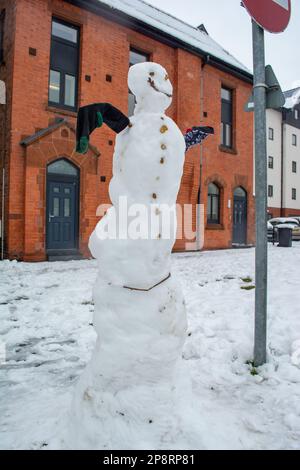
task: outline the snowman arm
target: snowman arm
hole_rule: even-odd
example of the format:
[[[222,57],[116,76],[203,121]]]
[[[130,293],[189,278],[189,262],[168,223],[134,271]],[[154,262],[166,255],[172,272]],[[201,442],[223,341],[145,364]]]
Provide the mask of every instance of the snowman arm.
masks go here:
[[[192,128],[187,130],[184,136],[186,145],[186,151],[190,150],[193,147],[202,143],[202,141],[208,137],[209,135],[213,135],[215,130],[211,127],[203,126],[195,127],[195,126]]]
[[[79,108],[77,119],[76,138],[76,152],[84,154],[88,151],[90,135],[95,129],[101,127],[104,123],[113,130],[118,133],[125,129],[129,124],[129,119],[119,110],[109,103],[96,103]]]

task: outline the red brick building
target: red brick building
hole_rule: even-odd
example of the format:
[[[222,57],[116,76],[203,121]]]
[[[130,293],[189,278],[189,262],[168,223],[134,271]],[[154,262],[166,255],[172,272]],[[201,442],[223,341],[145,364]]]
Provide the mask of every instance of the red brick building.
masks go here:
[[[166,68],[174,87],[174,100],[168,112],[183,131],[193,124],[212,125],[216,134],[202,145],[187,153],[179,200],[179,204],[193,204],[193,229],[196,229],[197,205],[198,199],[205,207],[205,249],[229,248],[234,243],[245,245],[254,243],[253,156],[253,143],[252,114],[242,111],[251,91],[252,75],[208,36],[203,26],[196,29],[138,0],[103,0],[0,0],[0,79],[7,83],[6,105],[0,105],[1,147],[0,171],[1,221],[2,247],[5,257],[34,261],[44,260],[51,255],[67,254],[88,256],[88,238],[98,219],[96,211],[99,204],[109,202],[108,187],[112,172],[112,155],[115,135],[105,126],[93,134],[88,154],[84,156],[75,153],[76,109],[80,106],[94,102],[110,102],[127,114],[128,102],[127,74],[130,61],[148,59],[161,64]],[[185,240],[178,240],[175,247],[178,251],[185,249]],[[54,226],[64,228],[57,234]],[[58,223],[51,225],[55,216]]]

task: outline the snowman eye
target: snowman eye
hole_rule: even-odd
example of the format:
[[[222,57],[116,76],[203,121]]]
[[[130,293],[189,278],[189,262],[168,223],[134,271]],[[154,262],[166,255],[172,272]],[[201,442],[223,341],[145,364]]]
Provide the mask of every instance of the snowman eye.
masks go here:
[[[169,80],[169,76],[167,75],[165,75],[165,79],[166,81]]]
[[[154,72],[150,72],[149,75],[153,77],[155,74]]]

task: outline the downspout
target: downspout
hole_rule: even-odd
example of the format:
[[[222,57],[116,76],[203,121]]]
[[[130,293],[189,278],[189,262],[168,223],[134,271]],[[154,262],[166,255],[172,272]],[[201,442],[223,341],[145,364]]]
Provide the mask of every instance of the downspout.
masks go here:
[[[284,182],[284,176],[283,172],[284,166],[284,121],[285,117],[284,115],[284,111],[282,112],[281,129],[281,195],[280,212],[280,216],[283,217],[283,202],[284,190],[283,186]]]
[[[2,173],[2,206],[1,225],[1,260],[5,259],[4,258],[4,233],[5,215],[5,211],[4,207],[5,201],[5,169],[3,164]]]
[[[1,174],[2,180],[2,187],[1,210],[1,260],[5,259],[4,258],[4,244],[5,222],[5,163],[7,146],[6,141],[6,132],[7,126],[6,122],[7,116],[6,91],[6,86],[5,88],[5,93],[3,107],[4,105],[3,115],[4,119],[3,128],[3,139],[2,164],[2,170]]]
[[[197,225],[197,248],[196,246],[197,251],[200,251],[202,247],[201,244],[200,230],[201,228],[201,197],[202,185],[203,163],[203,147],[200,143],[200,167],[199,184],[199,188],[197,200],[197,212],[196,216],[197,222],[196,227]],[[204,67],[208,64],[210,60],[210,56],[206,55],[203,60],[201,66],[200,94],[200,126],[203,120],[204,104]]]

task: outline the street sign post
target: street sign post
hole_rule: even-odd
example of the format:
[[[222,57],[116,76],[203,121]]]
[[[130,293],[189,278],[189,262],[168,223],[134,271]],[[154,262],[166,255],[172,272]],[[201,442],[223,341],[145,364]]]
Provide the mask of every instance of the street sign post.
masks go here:
[[[253,47],[253,64],[254,76],[253,97],[255,124],[255,190],[256,212],[256,251],[255,272],[256,280],[255,303],[255,327],[254,362],[255,366],[260,366],[266,362],[267,355],[266,351],[267,337],[267,279],[268,257],[267,222],[267,155],[266,122],[267,91],[269,87],[266,81],[264,29],[275,34],[281,32],[288,26],[291,14],[291,0],[243,0],[243,5],[252,17]],[[268,70],[267,74],[270,81],[277,82],[272,73]]]

